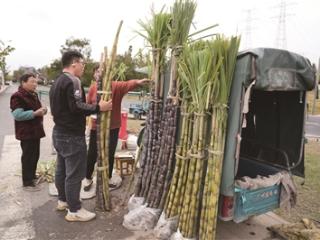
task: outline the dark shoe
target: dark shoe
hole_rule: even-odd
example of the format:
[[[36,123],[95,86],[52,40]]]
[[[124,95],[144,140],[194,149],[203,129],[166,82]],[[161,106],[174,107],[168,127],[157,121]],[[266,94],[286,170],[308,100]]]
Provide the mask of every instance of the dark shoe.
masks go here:
[[[92,187],[93,181],[92,179],[85,179],[85,182],[84,191],[88,192],[86,191],[90,191],[91,187]]]

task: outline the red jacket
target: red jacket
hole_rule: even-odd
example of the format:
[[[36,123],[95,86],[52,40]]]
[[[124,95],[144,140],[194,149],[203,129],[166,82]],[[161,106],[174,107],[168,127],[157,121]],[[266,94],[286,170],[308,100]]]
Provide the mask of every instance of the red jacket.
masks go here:
[[[23,121],[15,121],[15,131],[16,139],[20,140],[39,139],[45,136],[43,125],[43,117],[35,117],[34,119]],[[11,97],[10,102],[10,107],[12,111],[16,110],[18,108],[22,108],[24,111],[31,110],[35,111],[41,107],[41,104],[36,93],[31,93],[27,91],[21,87],[19,87],[18,91],[14,93]]]
[[[111,120],[110,129],[120,128],[121,124],[121,104],[123,96],[138,86],[138,80],[130,80],[128,81],[113,81],[112,84],[112,105]],[[90,87],[88,92],[87,99],[87,103],[91,104],[95,104],[97,99],[97,86],[96,82],[93,82]],[[92,130],[96,130],[96,123],[94,119],[92,119]]]

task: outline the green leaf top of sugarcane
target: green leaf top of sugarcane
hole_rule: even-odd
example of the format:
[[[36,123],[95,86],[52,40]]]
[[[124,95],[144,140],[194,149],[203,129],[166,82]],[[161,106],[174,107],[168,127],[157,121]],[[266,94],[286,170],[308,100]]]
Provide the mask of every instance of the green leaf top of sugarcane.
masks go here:
[[[200,112],[205,112],[209,110],[210,104],[210,94],[212,93],[212,89],[216,88],[217,78],[217,68],[213,67],[213,53],[207,42],[198,42],[185,48],[183,52],[181,60],[179,62],[179,75],[181,83],[182,84],[184,93],[188,90],[190,94],[192,100],[191,105]]]
[[[141,36],[150,44],[153,49],[166,49],[168,44],[170,33],[169,25],[171,20],[171,14],[167,13],[165,13],[162,9],[159,13],[155,13],[153,9],[152,12],[152,19],[144,21],[140,20],[139,19],[138,24],[142,27],[142,31],[136,31],[137,34]]]
[[[172,17],[169,27],[170,25],[170,32],[171,32],[170,36],[169,43],[171,47],[181,46],[185,44],[187,41],[189,34],[190,29],[197,5],[195,1],[191,0],[176,0],[172,8],[171,9],[171,13]]]
[[[222,35],[217,35],[215,39],[209,43],[211,49],[215,53],[214,56],[218,56],[218,58],[213,60],[214,63],[213,66],[218,67],[218,84],[216,85],[216,89],[212,89],[212,97],[211,101],[217,104],[227,104],[229,96],[234,73],[237,56],[240,43],[240,37],[235,37],[227,38]],[[221,61],[221,64],[217,64],[218,61]]]
[[[163,9],[159,13],[155,13],[152,9],[152,18],[144,22],[140,20],[138,22],[141,27],[142,27],[142,31],[138,32],[137,30],[138,35],[142,36],[147,42],[151,45],[153,53],[153,61],[157,62],[156,65],[159,66],[159,71],[162,72],[165,65],[166,59],[166,52],[168,47],[168,43],[170,32],[169,26],[171,18],[171,14],[165,13]],[[153,71],[157,71],[154,69],[152,69],[152,78],[154,78],[154,81],[157,81],[155,76],[153,76]]]

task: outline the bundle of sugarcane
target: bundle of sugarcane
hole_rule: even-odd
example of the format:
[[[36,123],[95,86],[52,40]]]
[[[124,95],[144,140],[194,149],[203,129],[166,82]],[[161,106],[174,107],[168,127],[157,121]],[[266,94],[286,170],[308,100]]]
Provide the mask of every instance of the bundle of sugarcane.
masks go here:
[[[166,60],[166,54],[169,36],[170,32],[169,27],[169,23],[171,18],[170,14],[164,13],[162,11],[156,15],[153,11],[153,18],[146,23],[141,21],[139,23],[146,33],[146,34],[138,32],[138,34],[145,38],[148,41],[152,48],[152,77],[153,83],[151,87],[151,97],[150,104],[143,144],[143,150],[141,158],[141,170],[138,181],[136,186],[135,195],[144,197],[146,198],[150,188],[151,177],[153,173],[154,165],[156,164],[157,154],[160,146],[157,145],[160,128],[163,104],[162,102],[163,94],[164,71]]]
[[[179,110],[179,99],[177,85],[178,76],[177,71],[177,63],[182,50],[187,41],[192,21],[196,8],[196,3],[192,0],[177,0],[171,9],[170,33],[169,44],[171,48],[170,85],[165,105],[161,123],[162,132],[160,132],[159,141],[160,148],[156,159],[157,163],[153,172],[150,190],[147,197],[147,201],[150,207],[163,209],[169,186],[172,176],[175,160],[175,148],[176,142],[177,122]]]
[[[97,145],[98,149],[97,168],[97,189],[96,208],[103,211],[109,211],[111,207],[110,207],[109,184],[109,141],[110,125],[111,111],[103,112],[98,114],[97,129]],[[114,69],[114,62],[116,57],[117,45],[121,28],[123,22],[121,21],[118,28],[114,42],[111,54],[110,59],[108,59],[107,52],[105,48],[105,71],[103,75],[103,79],[102,83],[98,83],[99,91],[101,99],[107,101],[111,99],[111,86],[113,77]]]
[[[222,63],[219,68],[219,74],[217,80],[218,81],[217,88],[212,88],[211,101],[213,104],[212,108],[211,129],[211,137],[208,151],[209,155],[208,160],[208,164],[206,172],[204,192],[202,200],[202,205],[200,225],[200,231],[199,235],[202,240],[215,239],[219,191],[220,187],[222,164],[224,150],[227,116],[227,105],[232,81],[233,77],[240,40],[238,37],[232,37],[230,40],[219,36],[212,44],[211,48],[215,55],[219,55],[222,60]]]
[[[180,115],[181,117],[181,128],[182,132],[180,133],[179,144],[177,147],[175,155],[176,159],[176,162],[173,175],[168,194],[167,193],[166,202],[164,208],[165,216],[169,218],[176,216],[179,216],[182,208],[182,205],[187,178],[187,172],[189,165],[188,151],[191,144],[191,138],[193,126],[192,125],[192,116],[189,108],[188,111],[188,101],[185,99],[183,99],[183,105],[181,108],[182,110]]]
[[[206,43],[201,42],[196,44],[195,44],[184,51],[182,60],[179,65],[179,72],[181,80],[187,85],[192,99],[191,104],[194,117],[192,140],[189,155],[189,166],[187,172],[187,179],[179,221],[179,228],[184,237],[193,238],[197,235],[199,223],[198,220],[201,207],[201,200],[203,181],[203,174],[205,169],[206,147],[207,128],[208,112],[210,111],[211,89],[216,88],[216,80],[218,68],[213,65],[213,55]]]

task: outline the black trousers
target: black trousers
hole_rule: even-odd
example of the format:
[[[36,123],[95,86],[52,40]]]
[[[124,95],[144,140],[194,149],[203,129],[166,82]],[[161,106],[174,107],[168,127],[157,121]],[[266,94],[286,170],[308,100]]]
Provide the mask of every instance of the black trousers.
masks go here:
[[[97,139],[96,130],[91,130],[90,133],[90,137],[88,150],[87,161],[87,165],[86,178],[88,179],[92,179],[92,176],[94,169],[95,164],[97,160]],[[110,131],[109,144],[109,178],[111,178],[114,164],[114,157],[117,145],[118,140],[119,128],[115,128],[117,129],[111,129]]]
[[[36,170],[40,152],[40,139],[32,139],[30,140],[21,140],[20,144],[22,151],[21,161],[22,165],[22,176],[23,186],[29,186],[33,184],[33,180],[35,179]]]

